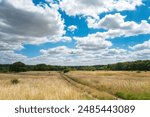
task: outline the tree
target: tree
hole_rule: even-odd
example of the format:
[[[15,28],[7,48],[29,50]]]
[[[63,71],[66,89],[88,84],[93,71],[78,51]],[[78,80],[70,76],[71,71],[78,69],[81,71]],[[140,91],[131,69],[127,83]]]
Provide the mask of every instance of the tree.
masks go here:
[[[26,72],[27,71],[26,66],[24,63],[20,62],[17,62],[13,63],[11,66],[10,64],[10,68],[9,71],[12,72]]]
[[[47,71],[48,70],[48,66],[45,64],[39,64],[35,66],[34,69],[34,70],[41,71]]]
[[[68,73],[70,70],[71,69],[67,68],[63,70],[64,73]]]

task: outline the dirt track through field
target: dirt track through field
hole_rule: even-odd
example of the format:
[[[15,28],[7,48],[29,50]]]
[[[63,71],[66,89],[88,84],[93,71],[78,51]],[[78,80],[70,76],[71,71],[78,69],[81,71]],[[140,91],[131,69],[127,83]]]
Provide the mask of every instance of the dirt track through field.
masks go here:
[[[98,100],[101,99],[110,99],[119,100],[123,100],[119,98],[114,95],[111,94],[107,92],[102,92],[93,87],[87,85],[80,82],[78,82],[69,76],[65,75],[64,73],[60,73],[61,78],[68,82],[70,84],[75,87],[79,90],[81,91],[86,95],[92,99]],[[103,98],[106,97],[107,97],[108,95],[108,98]]]

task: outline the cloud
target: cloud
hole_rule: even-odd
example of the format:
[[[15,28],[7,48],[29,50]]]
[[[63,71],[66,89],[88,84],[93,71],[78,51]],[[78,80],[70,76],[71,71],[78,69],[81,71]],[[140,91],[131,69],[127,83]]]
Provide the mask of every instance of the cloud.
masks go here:
[[[58,47],[46,50],[43,50],[43,49],[39,51],[43,54],[46,55],[55,55],[64,54],[68,54],[72,51],[70,49],[65,46],[60,46]]]
[[[87,16],[91,16],[95,18],[99,18],[98,14],[114,11],[118,11],[131,10],[135,10],[137,6],[141,6],[143,4],[142,1],[143,0],[70,0],[72,1],[68,0],[62,0],[59,5],[62,10],[66,12],[69,16],[73,16],[80,15]]]
[[[130,49],[135,50],[141,50],[150,49],[150,40],[146,41],[144,43],[135,45],[136,46],[130,47]],[[150,54],[150,53],[149,52],[149,54]]]
[[[78,48],[85,50],[94,50],[105,49],[113,45],[112,44],[110,41],[108,41],[103,38],[97,33],[95,34],[90,34],[86,37],[74,37],[74,38],[77,42],[76,41],[77,45],[77,49]]]
[[[41,50],[41,56],[36,57],[28,59],[27,63],[35,64],[40,63],[44,63],[54,65],[69,65],[73,66],[80,65],[92,65],[105,64],[118,62],[122,61],[129,60],[128,56],[127,55],[128,52],[126,50],[117,48],[118,49],[104,49],[100,50],[92,51],[83,50],[79,48],[74,48],[76,49],[69,48],[65,46],[58,46],[58,47],[47,49],[49,50]],[[111,58],[111,62],[110,60]]]
[[[76,49],[65,47],[67,46],[59,46],[54,48],[50,48],[46,50],[43,50],[45,49],[40,50],[41,54],[40,56],[27,59],[25,62],[28,63],[35,64],[40,63],[44,63],[54,65],[74,65],[79,63],[74,63],[74,60],[79,57],[80,54],[82,54],[82,50],[76,48]]]
[[[150,58],[150,40],[146,41],[140,44],[137,44],[131,47],[128,47],[131,49],[130,53],[129,53],[132,59],[135,60],[146,60],[144,59],[149,60]]]
[[[33,64],[42,63],[54,65],[69,65],[73,66],[82,65],[96,65],[109,64],[113,63],[129,61],[142,60],[150,59],[150,49],[136,50],[127,50],[119,48],[111,48],[99,49],[92,51],[78,47],[74,48],[69,48],[65,46],[57,46],[59,47],[51,48],[50,48],[46,50],[40,50],[41,54],[40,56],[26,59],[25,60],[24,62],[29,64]]]
[[[119,13],[115,13],[117,14],[111,15],[112,14],[107,15],[103,18],[97,21],[97,20],[90,18],[87,19],[88,23],[88,26],[91,28],[102,28],[107,30],[110,29],[117,29],[122,27],[122,24],[123,26],[125,22],[124,21],[125,16],[123,16]]]
[[[123,55],[127,53],[127,50],[116,48],[118,49],[113,49],[115,48],[111,49],[106,49],[102,55],[105,56],[110,56],[119,55]]]
[[[143,50],[137,51],[135,52],[138,58],[142,59],[146,59],[149,60],[150,58],[150,49],[145,49]]]
[[[67,36],[63,36],[59,38],[61,39],[60,40],[63,42],[68,42],[72,41],[72,38]]]
[[[0,61],[2,63],[12,63],[17,61],[21,61],[27,64],[35,64],[44,63],[54,65],[93,65],[113,63],[119,62],[136,60],[141,59],[150,59],[150,41],[146,41],[140,44],[129,47],[131,49],[114,48],[112,43],[109,39],[113,39],[117,37],[124,37],[133,36],[141,34],[150,34],[150,25],[147,21],[143,20],[139,23],[132,21],[125,21],[126,16],[123,16],[119,13],[113,14],[109,14],[100,19],[99,15],[102,13],[108,13],[114,11],[135,10],[137,6],[142,6],[142,0],[63,0],[58,4],[54,3],[57,1],[50,0],[46,0],[48,5],[41,3],[35,6],[32,0],[1,0],[0,3]],[[65,21],[61,18],[61,14],[58,12],[60,7],[67,15],[72,16],[81,15],[87,18],[88,27],[91,28],[90,31],[94,29],[104,29],[104,32],[98,32],[88,35],[84,37],[72,37],[75,41],[76,46],[71,48],[64,46],[59,46],[54,48],[44,49],[40,50],[41,55],[35,57],[29,58],[23,55],[15,53],[16,50],[20,50],[24,48],[24,44],[32,44],[37,45],[43,43],[49,42],[54,43],[61,41],[68,42],[72,41],[72,38],[68,36],[65,36],[66,32],[64,29],[65,25],[64,24]],[[71,25],[67,27],[67,31],[73,32],[79,28],[75,25]]]
[[[63,56],[67,55],[78,54],[82,52],[82,50],[76,48],[76,49],[65,47],[67,46],[58,46],[58,47],[47,49],[49,50],[43,50],[45,49],[40,50],[41,54],[44,55],[55,55],[53,56],[57,55],[55,56],[60,55],[62,56],[63,54]]]
[[[46,6],[48,5],[44,5],[44,7],[42,7],[39,5],[35,6],[32,0],[12,0],[14,1],[8,0],[2,0],[0,3],[0,33],[1,43],[5,43],[6,45],[10,45],[10,47],[13,47],[15,44],[15,46],[16,49],[21,47],[22,45],[27,44],[37,44],[54,41],[54,37],[58,37],[60,38],[55,41],[61,41],[62,38],[61,37],[65,34],[64,27],[64,22],[61,18],[61,16],[57,10],[58,9],[51,7]],[[14,42],[16,43],[14,44],[11,43]],[[17,46],[18,44],[18,47],[16,47]],[[6,49],[8,48],[7,46]]]
[[[23,55],[14,53],[14,51],[6,51],[8,52],[4,51],[0,51],[0,56],[1,54],[0,61],[0,62],[4,64],[13,63],[17,61],[22,61],[27,60],[27,57]]]
[[[77,26],[73,25],[72,25],[68,27],[68,31],[75,32],[73,31],[77,30]]]
[[[111,14],[107,15],[101,19],[99,20],[94,19],[89,17],[87,20],[88,24],[89,29],[90,28],[98,29],[102,29],[109,30],[103,34],[110,34],[110,32],[116,32],[112,35],[114,35],[114,37],[125,36],[125,37],[138,35],[141,34],[150,34],[150,25],[146,20],[142,20],[139,24],[133,21],[124,21],[126,16],[123,16],[119,13],[117,13],[113,15]]]
[[[133,51],[132,50],[129,54],[132,61],[139,60],[149,60],[150,58],[150,49],[142,49],[144,50]]]
[[[44,0],[49,3],[53,3],[55,1],[51,0]]]
[[[16,50],[20,50],[24,48],[21,44],[17,44],[13,42],[11,44],[3,42],[0,41],[0,51],[5,51]]]
[[[65,36],[55,36],[51,37],[51,38],[50,42],[55,43],[60,41],[63,42],[69,42],[73,39],[71,37]]]

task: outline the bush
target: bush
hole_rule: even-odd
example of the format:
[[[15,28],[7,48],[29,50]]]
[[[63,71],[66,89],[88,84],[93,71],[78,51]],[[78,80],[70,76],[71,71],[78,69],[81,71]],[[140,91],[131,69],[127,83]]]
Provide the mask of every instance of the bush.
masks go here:
[[[141,71],[137,71],[136,73],[141,73]]]
[[[11,83],[14,84],[18,84],[19,82],[19,80],[18,79],[15,79],[11,80]]]
[[[71,70],[67,69],[64,69],[63,72],[65,73],[67,73]]]

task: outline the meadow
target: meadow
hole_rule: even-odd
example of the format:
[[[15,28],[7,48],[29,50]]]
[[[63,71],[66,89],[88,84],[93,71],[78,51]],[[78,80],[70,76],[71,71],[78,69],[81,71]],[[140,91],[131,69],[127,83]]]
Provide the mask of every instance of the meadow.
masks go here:
[[[70,78],[75,81],[82,84],[95,89],[101,92],[103,92],[111,95],[119,99],[134,100],[150,100],[150,72],[146,72],[142,71],[141,72],[137,71],[87,71],[72,71],[67,74],[69,78]],[[106,99],[108,99],[107,94],[105,98]]]
[[[62,79],[60,77],[59,73],[55,72],[24,72],[26,73],[6,74],[0,74],[0,99],[3,100],[68,100],[73,99],[71,100],[80,99],[86,99],[86,97],[84,94],[77,90],[65,81]],[[17,83],[11,81],[18,81]]]
[[[32,71],[32,72],[10,73],[0,73],[0,100],[90,100],[126,100],[150,100],[150,72],[146,72],[128,71],[71,71],[67,73],[63,73],[52,71]]]

